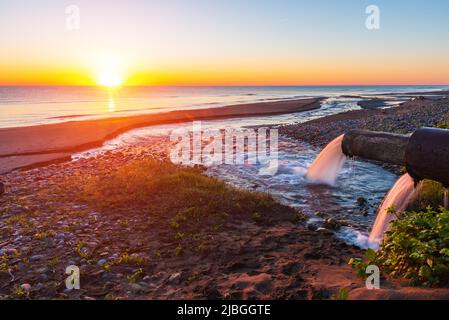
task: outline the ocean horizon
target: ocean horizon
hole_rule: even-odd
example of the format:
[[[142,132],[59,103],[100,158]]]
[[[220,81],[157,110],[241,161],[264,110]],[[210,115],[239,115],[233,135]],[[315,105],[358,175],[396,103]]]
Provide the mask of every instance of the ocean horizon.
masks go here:
[[[84,120],[155,113],[179,110],[214,108],[230,105],[305,98],[350,96],[355,95],[378,95],[396,93],[427,92],[448,89],[449,86],[437,85],[356,85],[352,86],[126,86],[115,88],[106,88],[99,86],[0,86],[0,128],[30,126],[35,125],[57,123],[74,120]]]

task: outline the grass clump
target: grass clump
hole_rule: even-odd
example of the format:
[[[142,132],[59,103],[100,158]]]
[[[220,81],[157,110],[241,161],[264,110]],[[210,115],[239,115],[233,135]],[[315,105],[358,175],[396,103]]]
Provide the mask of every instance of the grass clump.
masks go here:
[[[449,129],[449,123],[448,121],[444,121],[440,123],[436,126],[436,128],[443,129]]]
[[[349,296],[349,290],[346,288],[341,288],[336,295],[333,296],[333,299],[336,300],[340,300],[345,301],[343,300],[348,300]]]
[[[234,222],[240,223],[240,218],[255,221],[259,224],[271,224],[277,221],[287,221],[298,222],[298,212],[291,208],[281,205],[272,199],[271,195],[240,190],[232,187],[214,178],[206,176],[196,169],[176,166],[170,163],[151,160],[137,160],[113,171],[109,170],[100,171],[96,176],[70,178],[66,186],[82,186],[78,193],[78,200],[100,211],[109,212],[119,209],[132,213],[146,214],[151,219],[152,223],[168,228],[177,242],[177,248],[172,251],[175,255],[181,255],[188,248],[198,252],[207,248],[208,234],[223,228],[232,217]]]
[[[409,211],[421,211],[426,210],[429,206],[434,209],[437,209],[444,204],[444,194],[445,190],[442,184],[438,182],[430,180],[423,180],[418,186],[415,197],[414,198],[408,207]]]
[[[144,272],[145,271],[141,268],[139,268],[126,278],[128,279],[129,283],[137,283],[142,277],[143,279]]]
[[[141,266],[146,264],[147,262],[145,258],[137,255],[130,255],[126,252],[125,252],[112,262],[116,265],[128,265]]]
[[[202,175],[198,170],[190,168],[183,168],[175,166],[167,162],[145,160],[143,161],[136,161],[112,172],[105,172],[93,177],[89,177],[84,183],[82,199],[92,205],[103,208],[119,207],[126,208],[146,208],[154,214],[163,214],[172,218],[174,223],[193,220],[197,222],[207,217],[207,213],[226,217],[228,213],[250,215],[256,212],[267,214],[269,210],[280,211],[281,207],[269,195],[239,190],[231,187],[216,179]]]

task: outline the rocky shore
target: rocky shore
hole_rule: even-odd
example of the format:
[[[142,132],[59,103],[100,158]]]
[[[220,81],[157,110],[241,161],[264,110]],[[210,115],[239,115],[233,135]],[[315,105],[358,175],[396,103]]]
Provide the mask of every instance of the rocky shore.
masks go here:
[[[371,109],[351,111],[321,118],[304,123],[292,125],[284,126],[280,128],[280,133],[293,138],[304,141],[314,146],[321,148],[331,141],[335,138],[351,130],[358,129],[390,132],[404,134],[408,134],[421,127],[432,127],[449,121],[449,99],[444,99],[436,100],[420,97],[396,107],[385,109]]]

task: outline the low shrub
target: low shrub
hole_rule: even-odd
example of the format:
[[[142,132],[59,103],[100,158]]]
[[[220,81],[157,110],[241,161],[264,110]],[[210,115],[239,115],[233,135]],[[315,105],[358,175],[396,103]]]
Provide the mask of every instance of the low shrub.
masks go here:
[[[386,233],[384,241],[379,251],[369,250],[364,259],[351,259],[350,263],[358,272],[360,276],[365,276],[364,272],[367,265],[374,264],[378,266],[382,272],[386,273],[395,278],[401,278],[410,279],[413,285],[436,286],[441,286],[449,284],[449,211],[441,207],[436,210],[430,207],[425,210],[419,212],[413,211],[402,213],[399,219],[394,220],[391,224],[390,230]]]

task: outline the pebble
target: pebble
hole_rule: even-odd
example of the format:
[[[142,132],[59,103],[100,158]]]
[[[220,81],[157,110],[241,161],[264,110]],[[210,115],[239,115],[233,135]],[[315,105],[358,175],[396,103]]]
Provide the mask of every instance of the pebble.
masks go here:
[[[179,273],[175,273],[170,276],[168,280],[168,283],[176,285],[180,283],[181,281],[181,273],[177,272]]]
[[[47,282],[49,278],[45,273],[39,275],[39,280],[43,282]]]
[[[64,240],[65,238],[65,234],[62,233],[58,233],[55,237],[56,240]]]
[[[316,230],[316,231],[322,234],[332,235],[334,233],[331,230],[324,228],[321,227]]]
[[[307,229],[311,231],[317,231],[319,227],[314,223],[308,223],[307,225]]]
[[[6,248],[8,249],[4,250],[4,254],[11,255],[18,255],[19,253],[17,249],[13,248]]]
[[[101,276],[102,279],[105,280],[111,279],[113,278],[113,274],[109,273],[102,273]]]
[[[341,227],[341,223],[338,221],[332,218],[328,218],[327,220],[326,218],[325,224],[329,229],[336,230],[340,228]],[[317,231],[319,231],[318,229]]]
[[[41,268],[36,269],[36,272],[39,274],[43,274],[47,272],[48,272],[48,268],[44,266],[43,267],[39,267]]]
[[[367,200],[363,197],[359,197],[358,199],[357,197],[357,205],[360,206],[365,206],[367,204]]]
[[[107,262],[107,260],[105,259],[100,259],[99,261],[98,259],[97,265],[100,266],[104,266]]]
[[[38,291],[44,288],[44,284],[39,282],[40,283],[38,283],[33,287],[33,291]]]
[[[31,290],[31,285],[27,283],[25,283],[21,285],[21,288],[25,291],[28,296]]]
[[[29,262],[32,262],[44,259],[44,255],[42,255],[38,254],[40,255],[35,255],[31,256],[29,260],[31,261]]]
[[[132,292],[137,293],[141,293],[143,291],[143,287],[140,285],[135,283],[131,283],[129,286]]]
[[[114,254],[110,256],[109,259],[110,260],[114,260],[118,258],[120,256],[118,254]]]

